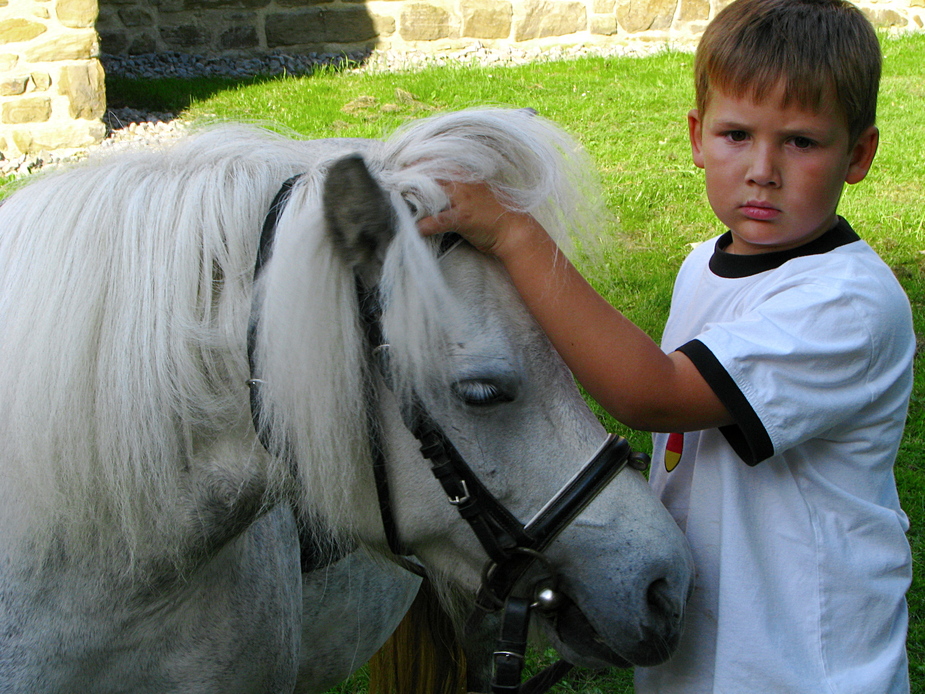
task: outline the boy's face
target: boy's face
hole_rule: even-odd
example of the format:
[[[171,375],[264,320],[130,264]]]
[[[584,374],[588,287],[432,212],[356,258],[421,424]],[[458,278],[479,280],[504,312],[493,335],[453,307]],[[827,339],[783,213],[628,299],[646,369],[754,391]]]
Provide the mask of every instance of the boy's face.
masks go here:
[[[703,115],[694,109],[688,116],[694,163],[704,169],[708,199],[716,215],[731,231],[733,240],[727,251],[738,254],[754,254],[795,248],[813,240],[835,225],[837,205],[845,183],[857,183],[865,177],[877,148],[878,130],[872,126],[852,145],[844,117],[833,109],[834,99],[823,99],[827,106],[818,113],[794,104],[782,105],[782,89],[778,88],[759,104],[750,97],[734,97],[714,90]]]

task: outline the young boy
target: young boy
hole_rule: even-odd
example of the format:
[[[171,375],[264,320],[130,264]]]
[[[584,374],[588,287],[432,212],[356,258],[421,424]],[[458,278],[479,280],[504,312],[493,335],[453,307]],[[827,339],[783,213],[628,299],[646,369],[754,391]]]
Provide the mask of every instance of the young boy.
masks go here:
[[[505,209],[484,184],[457,184],[450,188],[451,207],[421,223],[422,234],[456,230],[477,247],[500,258],[531,311],[586,390],[623,423],[655,434],[651,483],[692,543],[698,575],[679,652],[663,666],[636,669],[638,692],[882,693],[908,691],[906,591],[911,581],[911,558],[892,470],[909,404],[914,339],[908,300],[887,266],[835,211],[844,186],[864,179],[877,149],[878,131],[874,124],[881,58],[877,38],[866,18],[846,0],[738,0],[718,14],[703,36],[695,62],[697,108],[687,116],[694,163],[704,171],[710,205],[728,232],[693,251],[679,272],[662,349],[600,297],[581,277],[534,218]]]

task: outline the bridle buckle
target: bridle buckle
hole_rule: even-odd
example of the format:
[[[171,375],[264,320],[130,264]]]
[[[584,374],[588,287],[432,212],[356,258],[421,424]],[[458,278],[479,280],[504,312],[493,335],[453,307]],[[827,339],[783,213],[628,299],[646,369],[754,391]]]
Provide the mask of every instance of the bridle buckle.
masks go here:
[[[460,479],[459,482],[462,491],[462,495],[454,496],[448,496],[449,503],[454,506],[459,506],[468,502],[471,501],[471,496],[467,485],[465,479]]]

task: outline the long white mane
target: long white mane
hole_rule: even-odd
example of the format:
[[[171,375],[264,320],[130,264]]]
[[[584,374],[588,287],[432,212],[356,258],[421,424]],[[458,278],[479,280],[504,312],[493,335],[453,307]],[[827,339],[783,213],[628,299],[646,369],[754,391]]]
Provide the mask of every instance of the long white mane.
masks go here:
[[[352,151],[354,143],[301,142],[240,126],[220,126],[165,150],[116,155],[37,180],[0,205],[0,345],[7,365],[0,374],[0,518],[3,528],[29,528],[31,540],[39,549],[56,540],[76,548],[118,537],[130,554],[175,536],[198,450],[231,431],[248,431],[246,332],[251,305],[254,258],[264,216],[283,179],[304,172],[280,220],[274,252],[260,286],[260,369],[273,430],[284,433],[295,454],[307,507],[349,532],[354,491],[368,463],[362,337],[357,321],[353,278],[325,236],[320,204],[320,182],[333,155]],[[386,333],[393,346],[399,380],[408,386],[431,375],[449,302],[431,243],[421,238],[401,196],[412,199],[425,215],[446,204],[438,180],[485,179],[497,187],[511,206],[535,213],[560,240],[566,239],[590,209],[586,175],[592,169],[571,140],[547,122],[523,112],[490,110],[446,115],[410,124],[385,144],[366,145],[365,158],[400,213],[398,232],[386,258],[382,281]],[[290,487],[290,471],[283,461],[271,461],[265,475],[270,497]],[[257,448],[256,440],[242,435],[241,446]],[[267,460],[254,452],[252,464]]]

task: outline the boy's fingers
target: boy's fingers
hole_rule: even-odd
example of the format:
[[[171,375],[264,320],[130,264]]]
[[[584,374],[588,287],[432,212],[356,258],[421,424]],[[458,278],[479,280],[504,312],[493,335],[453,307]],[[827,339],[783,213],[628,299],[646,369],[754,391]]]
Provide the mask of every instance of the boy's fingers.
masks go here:
[[[419,232],[422,236],[426,237],[435,234],[439,232],[439,227],[433,216],[419,219],[417,224]]]
[[[418,229],[422,236],[428,236],[446,232],[452,230],[453,224],[452,216],[448,210],[444,210],[434,215],[423,218],[418,221]]]

